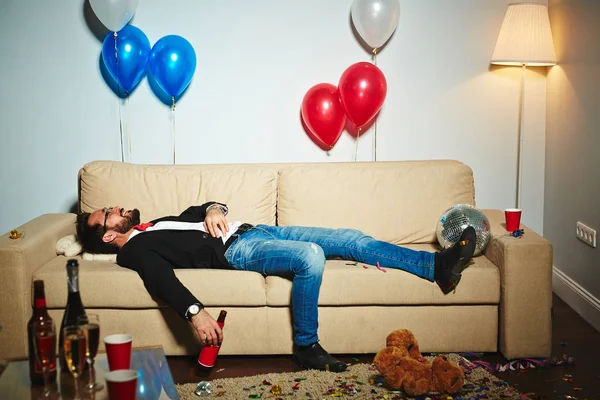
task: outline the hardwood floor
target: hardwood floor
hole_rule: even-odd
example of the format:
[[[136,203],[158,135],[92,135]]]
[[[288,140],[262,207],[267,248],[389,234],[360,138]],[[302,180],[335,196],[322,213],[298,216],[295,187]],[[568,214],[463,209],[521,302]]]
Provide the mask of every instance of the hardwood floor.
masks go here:
[[[564,355],[575,358],[574,364],[496,373],[499,378],[504,380],[530,398],[537,399],[600,399],[600,333],[584,320],[562,300],[554,294],[553,299],[553,341],[552,356],[561,359]],[[219,378],[245,376],[274,372],[292,372],[302,370],[293,363],[290,356],[220,356],[215,367],[209,370],[201,369],[196,362],[196,357],[187,356],[183,357],[168,357],[168,361],[175,383],[186,383]],[[494,364],[505,364],[509,362],[498,353],[485,353],[480,360]],[[359,362],[371,362],[374,354],[337,356],[343,361],[350,362],[357,358]]]

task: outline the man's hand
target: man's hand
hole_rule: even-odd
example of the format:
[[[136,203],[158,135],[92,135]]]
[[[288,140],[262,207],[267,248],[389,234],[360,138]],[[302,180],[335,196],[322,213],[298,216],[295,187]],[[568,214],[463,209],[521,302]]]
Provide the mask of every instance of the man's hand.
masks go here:
[[[207,212],[206,217],[204,221],[204,227],[211,235],[211,236],[216,238],[222,236],[222,234],[227,234],[229,227],[225,216],[220,208],[218,207],[212,209]]]
[[[199,336],[203,346],[219,346],[223,340],[223,333],[216,321],[206,310],[202,309],[200,312],[192,317],[191,321],[195,329]]]

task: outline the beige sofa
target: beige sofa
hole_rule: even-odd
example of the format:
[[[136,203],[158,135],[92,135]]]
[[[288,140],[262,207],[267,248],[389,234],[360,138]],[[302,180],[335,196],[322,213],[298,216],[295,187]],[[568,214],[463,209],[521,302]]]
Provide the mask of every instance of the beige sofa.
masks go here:
[[[80,210],[87,211],[111,205],[140,208],[143,220],[177,214],[189,206],[214,200],[226,203],[230,208],[229,219],[253,223],[357,228],[377,238],[417,249],[436,250],[435,224],[445,209],[459,203],[474,204],[474,183],[471,169],[458,161],[429,161],[289,164],[259,164],[148,166],[102,161],[86,164],[79,172]],[[406,272],[333,260],[327,262],[319,302],[320,340],[331,353],[375,353],[384,346],[386,334],[401,327],[414,331],[424,352],[501,352],[507,359],[550,356],[551,342],[551,280],[552,248],[550,243],[526,227],[524,237],[517,239],[506,234],[501,210],[484,210],[490,220],[493,236],[484,254],[475,258],[455,292],[444,295],[436,285]],[[291,281],[277,277],[264,277],[254,272],[180,269],[176,275],[206,306],[215,317],[221,308],[228,310],[222,354],[290,354],[293,347],[289,308]],[[65,257],[55,255],[56,240],[75,232],[75,214],[44,214],[18,228],[26,237],[12,241],[7,235],[0,236],[0,323],[5,327],[0,333],[0,358],[24,357],[27,353],[26,325],[31,313],[32,279],[44,279],[50,315],[59,323],[67,299]],[[168,355],[197,354],[200,347],[189,324],[160,302],[150,297],[137,273],[110,262],[80,260],[80,291],[85,308],[100,315],[102,335],[121,332],[133,333],[135,346],[162,344]]]

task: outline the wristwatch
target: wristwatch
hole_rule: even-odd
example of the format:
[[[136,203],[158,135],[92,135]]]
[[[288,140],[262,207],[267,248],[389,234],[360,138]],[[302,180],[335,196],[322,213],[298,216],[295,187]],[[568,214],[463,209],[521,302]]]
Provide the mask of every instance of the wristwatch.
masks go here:
[[[204,307],[199,303],[195,303],[188,307],[188,308],[185,313],[185,318],[189,321],[191,322],[193,316],[197,315]]]
[[[206,212],[207,213],[211,210],[216,208],[220,209],[224,216],[225,216],[228,214],[228,210],[227,206],[222,205],[218,203],[214,203],[207,207]]]

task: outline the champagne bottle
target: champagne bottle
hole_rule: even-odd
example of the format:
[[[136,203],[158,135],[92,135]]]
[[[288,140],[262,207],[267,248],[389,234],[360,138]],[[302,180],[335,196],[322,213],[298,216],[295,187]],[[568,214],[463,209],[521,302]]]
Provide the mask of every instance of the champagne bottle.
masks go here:
[[[198,362],[201,366],[209,368],[213,367],[215,363],[218,353],[220,349],[220,345],[218,346],[204,346],[201,351],[198,358]],[[227,311],[223,310],[222,309],[217,320],[217,324],[223,329]]]
[[[36,357],[34,343],[35,337],[34,328],[34,324],[39,321],[50,322],[52,320],[47,311],[44,286],[44,280],[36,280],[33,282],[34,298],[33,311],[27,327],[29,354],[29,368],[30,378],[32,385],[40,385],[44,383],[43,373],[42,368]],[[55,383],[57,374],[56,369],[56,361],[50,365],[48,376],[49,378],[49,383]]]
[[[63,330],[64,326],[77,325],[77,317],[86,315],[81,299],[79,291],[78,272],[78,261],[74,259],[67,260],[66,266],[67,272],[68,298],[60,328],[59,339],[59,357],[61,370],[68,371],[67,363],[64,354],[64,343]]]

